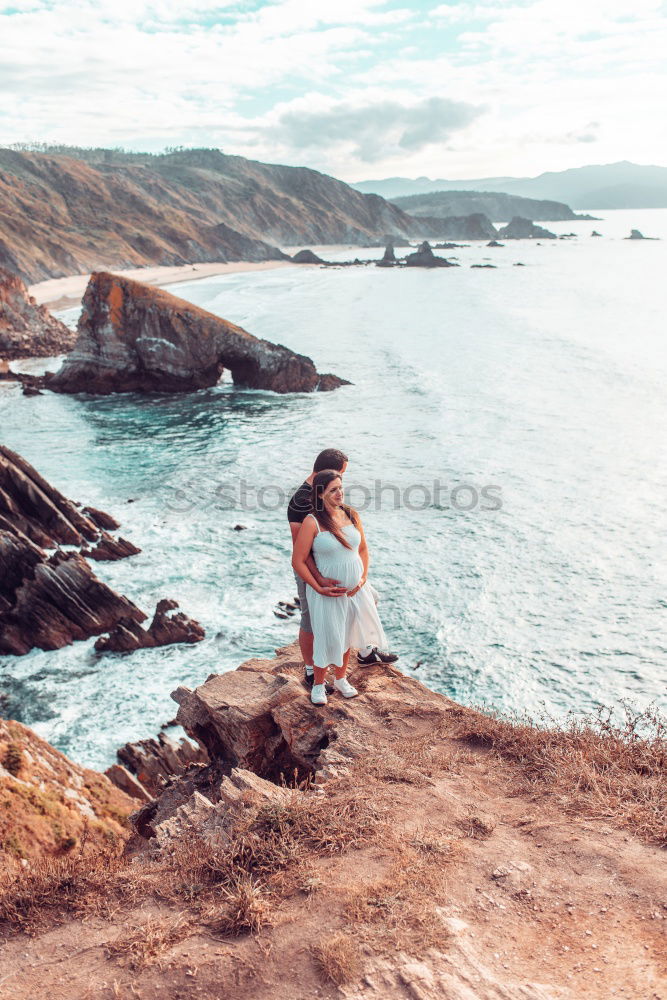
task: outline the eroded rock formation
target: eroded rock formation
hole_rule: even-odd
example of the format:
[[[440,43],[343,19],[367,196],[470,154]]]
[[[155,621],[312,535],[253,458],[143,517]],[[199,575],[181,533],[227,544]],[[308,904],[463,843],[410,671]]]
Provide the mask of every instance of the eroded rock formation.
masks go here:
[[[279,393],[327,391],[347,383],[335,375],[319,375],[311,359],[252,335],[241,328],[165,291],[105,272],[92,274],[84,298],[75,348],[65,360],[61,369],[45,381],[47,387],[58,392],[86,392],[102,394],[131,391],[189,391],[215,385],[225,368],[230,370],[235,383],[257,389],[268,389]]]
[[[0,444],[0,653],[22,655],[37,647],[49,651],[113,629],[102,648],[131,649],[179,641],[194,642],[204,637],[200,624],[181,614],[172,616],[167,613],[178,605],[173,601],[160,601],[148,632],[138,626],[147,616],[133,602],[115,592],[95,576],[84,556],[100,560],[120,559],[140,552],[130,541],[109,534],[119,527],[115,519],[105,512],[76,504],[57,491],[22,457]]]
[[[291,259],[293,263],[302,264],[323,264],[327,263],[310,249],[302,249],[293,255]]]
[[[11,360],[21,358],[51,356],[66,353],[73,347],[76,337],[75,333],[50,314],[45,306],[38,306],[34,299],[30,296],[24,283],[19,276],[0,266],[0,358]]]
[[[511,221],[509,224],[499,230],[498,237],[502,239],[535,239],[539,238],[546,239],[557,239],[555,234],[542,227],[535,225],[531,220],[516,216]]]
[[[381,267],[391,267],[395,266],[397,262],[396,259],[393,244],[389,243],[387,245],[382,259],[376,263],[376,266]]]
[[[178,608],[178,602],[168,599],[164,599],[158,602],[152,622],[147,630],[143,628],[132,618],[122,619],[116,623],[109,635],[96,640],[95,649],[102,652],[129,652],[142,648],[149,648],[176,643],[194,643],[202,640],[206,636],[203,627],[195,620],[180,612],[173,614],[168,613]]]
[[[408,255],[405,260],[406,265],[410,267],[422,267],[426,268],[445,267],[455,267],[459,265],[444,258],[435,256],[428,241],[424,241],[415,253]]]

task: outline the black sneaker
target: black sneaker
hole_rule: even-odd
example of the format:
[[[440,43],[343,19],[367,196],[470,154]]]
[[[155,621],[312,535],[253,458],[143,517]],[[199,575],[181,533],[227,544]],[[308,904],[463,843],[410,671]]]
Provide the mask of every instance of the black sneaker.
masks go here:
[[[310,673],[304,670],[304,676],[303,683],[308,689],[312,689],[314,682],[314,672]],[[334,687],[331,683],[327,682],[325,684],[325,690],[328,696],[334,693]]]
[[[370,665],[374,663],[393,663],[399,659],[399,655],[391,652],[381,650],[377,647],[373,647],[371,651],[365,656],[358,652],[357,659],[360,664],[366,665]]]

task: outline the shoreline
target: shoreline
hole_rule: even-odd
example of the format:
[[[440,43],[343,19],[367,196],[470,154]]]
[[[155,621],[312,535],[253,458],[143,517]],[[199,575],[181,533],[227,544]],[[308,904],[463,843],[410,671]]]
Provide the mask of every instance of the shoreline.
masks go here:
[[[305,267],[320,266],[313,264],[294,264],[288,260],[273,260],[257,262],[242,261],[226,262],[210,262],[173,266],[147,266],[125,269],[101,266],[95,270],[108,270],[117,275],[160,287],[192,280],[198,280],[216,275],[260,271],[290,266]],[[52,278],[30,285],[27,292],[36,299],[37,305],[45,305],[50,311],[71,308],[80,305],[92,271],[58,278]],[[319,256],[324,253],[337,253],[350,250],[358,251],[360,247],[337,245],[315,245],[307,247]],[[303,247],[285,247],[284,252],[291,255]]]

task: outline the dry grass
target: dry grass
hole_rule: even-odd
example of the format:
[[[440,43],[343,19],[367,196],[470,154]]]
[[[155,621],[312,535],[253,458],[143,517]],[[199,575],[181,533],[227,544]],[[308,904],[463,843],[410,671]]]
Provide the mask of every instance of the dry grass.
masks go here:
[[[442,948],[449,935],[437,915],[435,907],[446,903],[443,870],[458,854],[456,847],[439,838],[422,835],[415,836],[415,849],[398,842],[393,847],[394,860],[387,874],[373,882],[362,885],[350,894],[344,912],[346,919],[355,926],[355,937],[371,943],[376,952],[390,955],[397,949],[406,949],[415,956],[423,955],[430,947]]]
[[[561,806],[569,811],[611,820],[649,842],[667,846],[667,722],[655,711],[636,712],[624,705],[624,719],[616,722],[610,709],[600,709],[595,715],[584,718],[572,718],[563,726],[548,720],[539,726],[527,719],[508,719],[495,715],[463,710],[457,729],[457,736],[489,746],[501,757],[520,767],[520,774],[531,790],[542,789],[556,795]]]
[[[201,912],[202,919],[213,933],[223,936],[237,936],[248,933],[256,933],[265,925],[271,923],[272,902],[261,885],[255,882],[248,876],[242,876],[232,887],[223,887],[221,903],[212,904]]]
[[[357,943],[343,932],[339,931],[320,944],[314,945],[311,949],[312,953],[325,980],[339,986],[344,985],[358,979],[361,973],[361,957]]]
[[[112,942],[108,942],[105,947],[106,956],[135,970],[159,963],[164,953],[191,933],[191,924],[182,914],[171,919],[157,918],[149,919],[132,929],[129,933],[123,932]]]
[[[34,862],[28,870],[18,865],[6,871],[0,889],[0,924],[32,934],[47,922],[95,912],[108,912],[113,900],[122,897],[127,901],[132,896],[130,880],[123,877],[125,862],[121,859],[119,847],[87,849],[85,837],[78,851],[68,855],[44,858]]]

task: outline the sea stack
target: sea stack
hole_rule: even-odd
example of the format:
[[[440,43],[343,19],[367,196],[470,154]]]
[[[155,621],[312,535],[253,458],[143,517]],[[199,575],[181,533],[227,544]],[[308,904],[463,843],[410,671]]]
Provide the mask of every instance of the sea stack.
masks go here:
[[[410,267],[423,267],[427,268],[444,267],[450,267],[459,266],[444,258],[435,256],[428,241],[424,241],[415,253],[411,254],[406,257],[406,265]]]
[[[535,225],[531,220],[518,216],[514,216],[510,223],[498,231],[498,237],[505,239],[557,239],[556,235],[542,227]]]
[[[334,375],[319,375],[311,359],[256,337],[239,327],[163,290],[105,272],[92,273],[84,298],[76,345],[57,373],[48,379],[46,386],[55,392],[108,394],[114,392],[185,392],[215,385],[225,368],[230,370],[234,383],[251,388],[272,390],[279,393],[325,391],[348,383]]]

